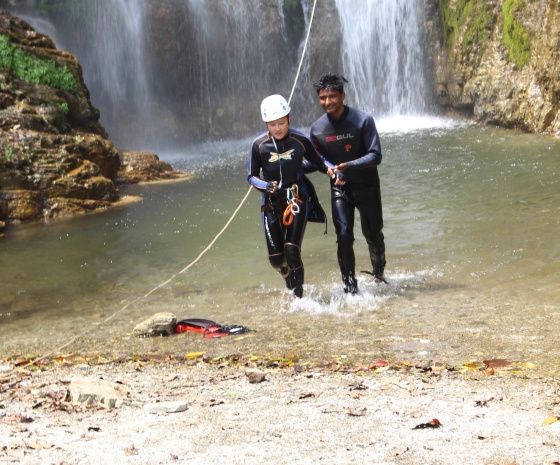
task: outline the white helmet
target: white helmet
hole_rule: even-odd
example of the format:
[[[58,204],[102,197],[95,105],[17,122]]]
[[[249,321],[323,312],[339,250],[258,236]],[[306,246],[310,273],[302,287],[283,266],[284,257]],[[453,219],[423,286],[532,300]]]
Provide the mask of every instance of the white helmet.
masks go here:
[[[268,122],[274,121],[288,115],[291,110],[285,98],[280,95],[275,94],[267,97],[262,101],[261,106],[261,113],[263,121]]]

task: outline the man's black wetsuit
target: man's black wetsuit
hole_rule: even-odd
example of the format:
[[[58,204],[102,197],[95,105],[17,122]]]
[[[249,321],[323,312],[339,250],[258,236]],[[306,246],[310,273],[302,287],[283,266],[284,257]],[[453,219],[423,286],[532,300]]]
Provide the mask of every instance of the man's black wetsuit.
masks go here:
[[[353,232],[355,211],[356,207],[360,213],[362,232],[367,242],[374,275],[382,279],[386,264],[380,184],[377,167],[381,163],[382,157],[380,141],[373,117],[369,114],[359,110],[345,106],[343,112],[338,120],[325,113],[311,126],[311,138],[319,153],[329,162],[335,165],[345,162],[347,167],[344,172],[346,183],[342,186],[335,186],[331,179],[331,196],[333,220],[337,236],[339,264],[346,291],[355,293],[357,286],[355,275],[355,257],[353,249],[354,236]]]
[[[327,167],[323,159],[319,156],[310,140],[300,131],[290,129],[282,140],[273,140],[269,132],[260,135],[252,143],[248,160],[248,182],[262,193],[261,214],[264,233],[271,265],[282,274],[289,289],[293,289],[296,296],[301,297],[303,291],[304,271],[301,255],[301,246],[308,217],[308,194],[305,183],[301,182],[301,169],[304,158],[313,164],[320,172],[327,173]],[[283,215],[289,202],[288,192],[293,186],[297,186],[299,212],[293,216],[293,221],[288,227],[283,224]],[[279,188],[274,194],[267,193],[266,189],[268,181],[277,181]]]

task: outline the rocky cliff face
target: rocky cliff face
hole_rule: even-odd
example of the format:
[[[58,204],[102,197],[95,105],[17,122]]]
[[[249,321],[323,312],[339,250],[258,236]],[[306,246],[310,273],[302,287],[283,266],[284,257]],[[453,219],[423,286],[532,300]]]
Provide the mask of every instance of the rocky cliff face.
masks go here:
[[[99,111],[91,105],[88,90],[83,81],[81,67],[74,55],[57,49],[51,39],[34,31],[27,23],[6,13],[0,13],[0,237],[6,223],[64,216],[112,206],[118,198],[117,183],[132,183],[151,180],[180,178],[183,174],[174,172],[169,165],[160,161],[157,155],[143,152],[117,151],[99,120]]]
[[[107,206],[119,197],[114,182],[120,166],[119,155],[99,121],[99,113],[90,103],[88,90],[83,82],[81,68],[75,57],[69,53],[57,50],[51,39],[34,31],[28,24],[3,12],[0,19],[0,219],[10,222],[69,214]]]
[[[439,103],[444,106],[473,116],[477,121],[531,132],[560,135],[560,25],[560,2],[556,0],[430,0],[431,17],[428,21],[433,44],[437,44],[434,55]],[[433,21],[435,11],[439,21]]]

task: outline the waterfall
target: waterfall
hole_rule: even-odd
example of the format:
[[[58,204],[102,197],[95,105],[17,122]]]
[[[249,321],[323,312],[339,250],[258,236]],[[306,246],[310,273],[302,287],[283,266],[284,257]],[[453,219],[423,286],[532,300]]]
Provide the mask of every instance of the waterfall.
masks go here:
[[[41,14],[53,24],[47,34],[56,36],[58,47],[74,53],[81,63],[93,105],[100,109],[102,123],[116,147],[157,151],[181,148],[187,143],[210,139],[228,139],[246,137],[264,129],[259,112],[260,101],[269,94],[279,93],[288,98],[295,78],[310,18],[312,0],[236,0],[220,1],[198,0],[121,0],[81,2],[61,0],[59,10],[24,11],[36,15],[38,25]],[[411,115],[426,113],[431,90],[424,77],[421,26],[426,0],[332,0],[318,4],[309,45],[291,104],[293,109],[292,124],[296,127],[307,127],[322,113],[311,83],[323,71],[342,71],[348,79],[347,104],[372,112],[376,116]],[[24,12],[17,4],[9,9],[15,14]]]
[[[150,88],[145,65],[145,45],[144,22],[145,0],[113,0],[97,8],[95,17],[91,19],[86,30],[87,38],[83,37],[79,44],[70,45],[70,50],[76,48],[75,52],[82,64],[84,71],[84,78],[91,91],[91,102],[101,109],[101,121],[109,131],[109,135],[115,144],[120,147],[135,149],[146,147],[152,134],[153,123],[150,110],[151,98]]]
[[[206,107],[208,122],[210,126],[216,118],[225,113],[231,116],[243,114],[242,107],[245,95],[260,93],[261,83],[266,80],[270,83],[274,82],[268,71],[273,67],[271,57],[267,55],[268,48],[260,35],[260,31],[255,25],[264,23],[265,19],[262,5],[258,1],[234,0],[213,3],[205,0],[189,0],[187,4],[189,23],[195,32],[190,38],[196,42],[189,47],[190,56],[188,60],[198,65],[193,71],[193,76],[198,82],[197,91],[200,101],[194,103],[201,103]]]
[[[343,38],[342,51],[342,60],[345,77],[349,80],[347,96],[347,102],[352,105],[371,112],[376,115],[387,116],[422,114],[427,111],[427,86],[425,76],[420,21],[424,6],[424,1],[412,0],[335,0],[341,21]]]
[[[241,131],[260,125],[259,102],[267,95],[275,93],[289,94],[292,77],[297,61],[296,51],[290,46],[283,11],[284,0],[274,0],[266,3],[259,0],[229,0],[225,2],[210,2],[203,0],[188,0],[186,4],[189,23],[194,33],[190,35],[191,44],[188,61],[194,64],[189,74],[199,83],[192,98],[195,105],[203,104],[210,131],[220,135],[221,120],[227,118]],[[222,137],[232,137],[230,133]]]
[[[145,70],[144,57],[144,6],[145,0],[111,0],[108,7],[100,8],[94,24],[95,30],[92,39],[89,61],[83,65],[88,68],[88,79],[97,81],[97,85],[104,91],[97,98],[111,102],[114,109],[122,106],[126,103],[127,108],[132,104],[137,113],[147,113],[147,105],[149,98],[149,88]]]

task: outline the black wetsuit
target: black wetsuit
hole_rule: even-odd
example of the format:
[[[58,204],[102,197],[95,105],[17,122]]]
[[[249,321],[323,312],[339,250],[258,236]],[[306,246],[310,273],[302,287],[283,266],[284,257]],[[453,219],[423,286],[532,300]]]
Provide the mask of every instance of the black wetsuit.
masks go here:
[[[325,113],[311,126],[311,138],[317,149],[326,160],[335,165],[345,162],[347,167],[344,173],[346,181],[344,186],[335,186],[331,179],[331,199],[333,220],[337,236],[339,264],[346,291],[357,291],[355,275],[355,257],[353,249],[354,236],[353,232],[355,211],[356,207],[360,213],[362,232],[367,242],[374,275],[382,278],[386,264],[380,184],[377,167],[382,161],[381,147],[378,133],[372,115],[346,106],[338,121]]]
[[[301,246],[308,217],[308,194],[305,183],[301,183],[301,169],[304,158],[313,164],[320,172],[327,173],[327,167],[309,139],[299,131],[291,129],[282,140],[273,140],[268,132],[257,137],[252,143],[248,160],[248,181],[257,189],[262,192],[261,214],[264,233],[271,265],[280,272],[285,279],[287,287],[294,290],[295,295],[301,297],[303,291],[304,271],[301,259]],[[289,189],[296,190],[300,200],[298,213],[294,214],[292,223],[288,226],[283,225],[283,216],[289,201]],[[277,181],[279,188],[274,194],[266,193],[268,181]]]

